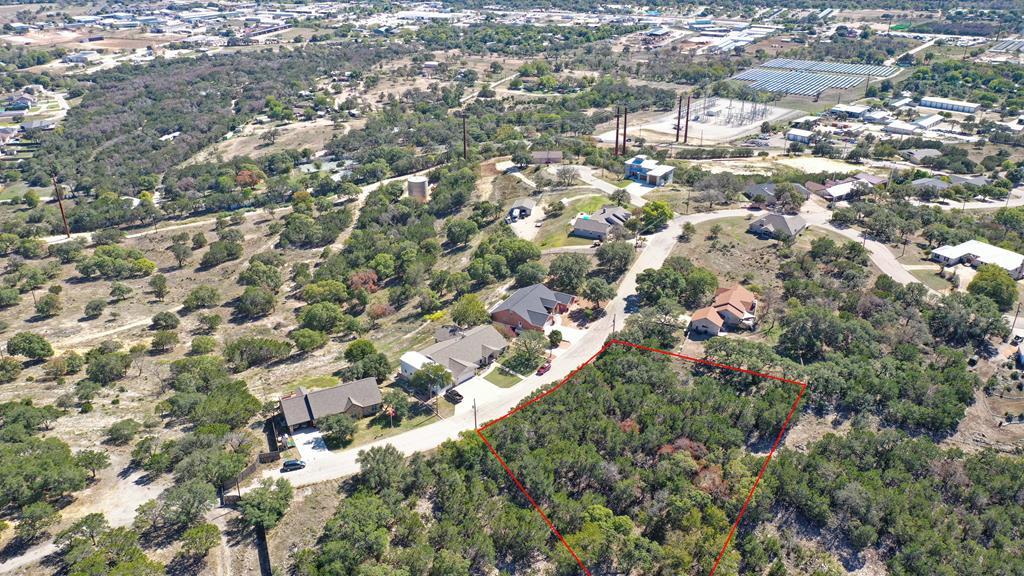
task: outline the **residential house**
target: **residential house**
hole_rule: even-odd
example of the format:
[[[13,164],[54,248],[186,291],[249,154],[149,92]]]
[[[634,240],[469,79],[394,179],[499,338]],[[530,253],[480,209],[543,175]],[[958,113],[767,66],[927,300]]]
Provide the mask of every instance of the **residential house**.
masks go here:
[[[550,164],[560,164],[563,160],[563,152],[559,150],[555,150],[551,151],[537,151],[531,153],[532,163],[535,164],[541,164],[545,165]]]
[[[491,317],[494,321],[509,327],[517,332],[523,330],[538,330],[542,331],[547,324],[553,321],[554,316],[567,312],[575,299],[572,295],[551,290],[542,284],[536,284],[517,290],[510,296],[491,310]]]
[[[794,238],[807,228],[807,222],[799,215],[785,215],[772,213],[764,216],[756,220],[749,225],[748,231],[760,237],[775,238]]]
[[[591,215],[581,215],[574,220],[571,235],[590,239],[605,240],[610,233],[617,228],[624,226],[632,215],[628,210],[616,205],[606,205]]]
[[[379,409],[382,402],[382,396],[375,378],[370,377],[329,388],[307,392],[302,386],[294,393],[281,398],[279,402],[282,415],[289,430],[293,432],[298,428],[309,425],[315,425],[316,421],[324,417],[339,414],[347,414],[358,419],[374,413]]]
[[[752,329],[756,323],[755,315],[757,303],[755,295],[744,287],[738,285],[728,288],[720,288],[716,293],[714,300],[710,306],[698,310],[692,315],[689,327],[691,333],[710,335],[718,335],[723,329]]]
[[[774,205],[777,200],[777,185],[774,183],[755,183],[749,185],[743,192],[745,197],[749,199],[754,207],[768,207]],[[793,185],[794,189],[802,195],[805,200],[810,197],[810,191],[803,185],[795,183]]]
[[[925,190],[942,191],[955,185],[970,187],[979,187],[989,184],[989,179],[984,176],[974,176],[950,175],[943,177],[926,177],[913,180],[911,184],[915,191],[921,192]]]
[[[970,240],[954,246],[945,245],[932,251],[931,259],[946,266],[964,264],[974,267],[984,264],[990,264],[998,266],[1006,270],[1015,281],[1024,278],[1024,255],[977,240]]]
[[[430,364],[437,364],[445,368],[453,375],[453,386],[463,383],[473,377],[479,368],[490,364],[508,347],[508,341],[491,325],[482,325],[463,331],[453,332],[450,328],[444,333],[434,335],[443,337],[430,346],[419,351],[407,352],[400,357],[400,376],[409,380],[420,369]],[[432,395],[443,393],[445,389],[431,390]]]
[[[826,181],[823,185],[811,182],[806,183],[806,187],[831,202],[844,200],[852,194],[859,188],[866,186],[874,188],[887,182],[887,178],[866,173],[859,173],[852,177],[845,178],[837,181],[830,180]]]
[[[674,175],[674,166],[660,164],[657,160],[652,159],[645,155],[637,155],[624,163],[624,177],[642,183],[653,186],[661,186],[672,182]]]
[[[927,159],[936,158],[942,156],[942,152],[940,150],[931,148],[916,148],[901,151],[900,156],[913,163],[919,165],[924,163]]]

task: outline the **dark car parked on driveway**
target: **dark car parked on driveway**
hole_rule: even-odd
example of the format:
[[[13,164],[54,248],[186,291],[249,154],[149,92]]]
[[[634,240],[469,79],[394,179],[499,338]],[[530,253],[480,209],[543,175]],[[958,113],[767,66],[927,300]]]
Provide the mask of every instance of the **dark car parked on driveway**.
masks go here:
[[[457,391],[453,389],[449,389],[444,395],[445,399],[454,404],[458,404],[464,399],[462,395]]]
[[[282,472],[288,472],[302,469],[306,467],[306,463],[302,460],[296,460],[287,460],[283,462],[281,469]]]

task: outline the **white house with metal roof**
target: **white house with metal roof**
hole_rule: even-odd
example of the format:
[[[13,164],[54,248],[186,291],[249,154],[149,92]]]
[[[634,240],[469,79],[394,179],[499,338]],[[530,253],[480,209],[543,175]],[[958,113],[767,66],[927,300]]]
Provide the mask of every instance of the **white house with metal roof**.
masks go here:
[[[932,259],[946,266],[951,266],[963,263],[973,267],[983,264],[990,264],[998,266],[1006,270],[1014,280],[1020,280],[1024,275],[1024,255],[977,240],[970,240],[954,246],[946,245],[933,250],[931,254]]]

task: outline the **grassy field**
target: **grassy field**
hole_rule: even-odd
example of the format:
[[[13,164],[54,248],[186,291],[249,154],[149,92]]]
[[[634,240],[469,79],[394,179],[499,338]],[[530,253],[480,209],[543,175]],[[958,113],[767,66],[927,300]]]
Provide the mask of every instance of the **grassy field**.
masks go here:
[[[562,215],[557,218],[545,220],[534,241],[543,249],[571,246],[582,246],[589,245],[593,241],[588,239],[569,236],[571,230],[570,221],[579,213],[590,213],[597,210],[609,202],[608,198],[603,195],[594,195],[569,202]]]
[[[946,292],[953,286],[947,281],[937,275],[937,265],[935,269],[915,269],[909,271],[913,276],[931,289],[941,292]]]
[[[487,375],[484,376],[484,379],[502,388],[507,388],[512,386],[521,381],[520,377],[510,372],[499,366],[490,371]]]

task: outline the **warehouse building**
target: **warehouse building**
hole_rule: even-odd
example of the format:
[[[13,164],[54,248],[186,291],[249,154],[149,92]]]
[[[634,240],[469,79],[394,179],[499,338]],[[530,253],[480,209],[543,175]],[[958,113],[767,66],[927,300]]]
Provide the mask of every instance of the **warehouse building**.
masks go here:
[[[975,113],[980,106],[980,104],[957,100],[948,99],[939,97],[923,97],[920,102],[921,107],[931,108],[969,114]]]

